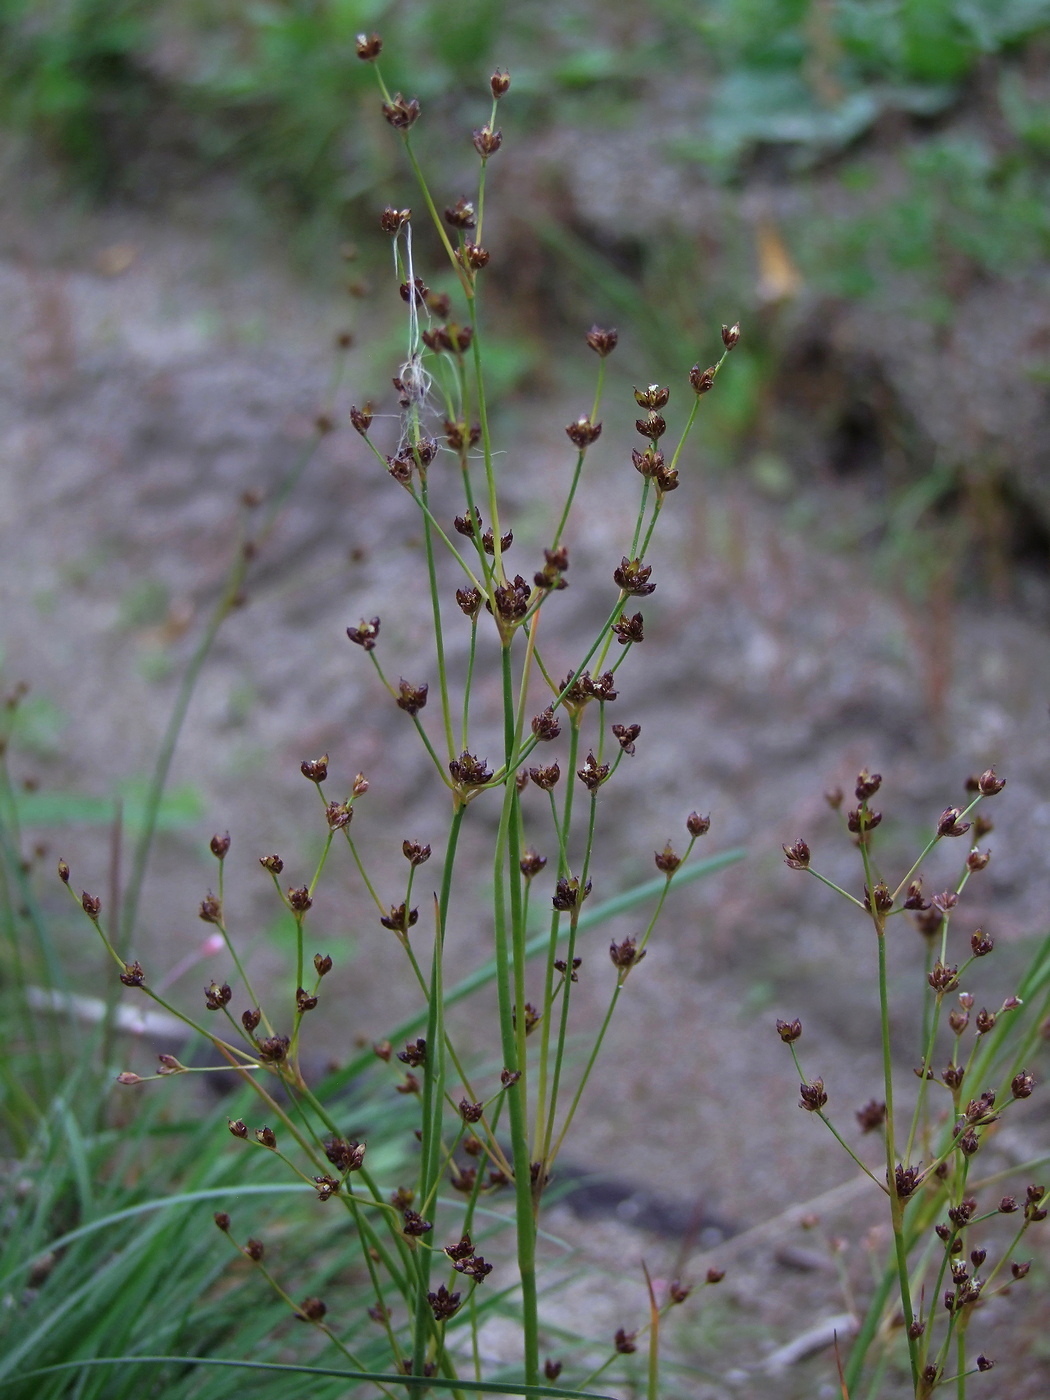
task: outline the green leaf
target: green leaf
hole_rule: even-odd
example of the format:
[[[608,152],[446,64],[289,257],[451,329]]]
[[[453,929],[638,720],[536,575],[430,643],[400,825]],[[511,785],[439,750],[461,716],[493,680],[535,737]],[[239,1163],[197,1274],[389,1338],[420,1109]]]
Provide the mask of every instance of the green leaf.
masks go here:
[[[546,1397],[550,1400],[615,1400],[605,1393],[585,1392],[548,1385],[529,1385],[524,1382],[475,1381],[434,1376],[418,1380],[401,1375],[293,1364],[191,1356],[129,1356],[98,1357],[37,1368],[21,1375],[0,1380],[0,1387],[66,1371],[92,1367],[130,1365],[159,1365],[210,1366],[337,1378],[349,1381],[364,1381],[379,1385],[406,1387],[411,1394],[418,1386],[446,1390],[457,1390],[480,1394]]]
[[[121,797],[106,797],[57,791],[40,791],[18,795],[19,820],[26,826],[58,827],[73,824],[108,825],[113,823],[119,803],[122,823],[126,832],[137,834],[142,829],[145,818],[145,781],[134,780],[123,785]],[[163,830],[184,829],[201,820],[207,810],[200,790],[192,784],[171,787],[161,800],[158,816],[158,827]]]

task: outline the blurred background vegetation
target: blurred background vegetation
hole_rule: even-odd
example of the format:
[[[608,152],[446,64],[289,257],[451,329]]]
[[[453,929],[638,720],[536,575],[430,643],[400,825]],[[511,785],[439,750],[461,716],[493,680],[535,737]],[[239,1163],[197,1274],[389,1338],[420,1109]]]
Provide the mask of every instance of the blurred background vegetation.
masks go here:
[[[386,253],[375,227],[375,209],[404,192],[393,143],[377,112],[371,75],[354,57],[355,35],[376,28],[386,37],[385,77],[424,102],[419,139],[438,188],[454,189],[472,170],[465,133],[485,117],[484,77],[498,63],[513,70],[512,132],[496,175],[515,186],[513,228],[499,230],[511,251],[536,247],[498,291],[510,378],[543,377],[535,307],[542,302],[543,332],[602,316],[632,329],[636,376],[678,372],[721,319],[741,318],[748,329],[732,375],[711,410],[715,457],[740,464],[761,493],[786,500],[813,471],[863,480],[874,512],[859,511],[841,543],[879,534],[897,568],[902,528],[943,518],[999,522],[981,556],[1045,558],[1050,537],[1050,477],[1036,442],[1046,416],[1050,323],[1027,328],[1025,344],[1008,335],[1009,290],[1042,277],[1050,239],[1050,0],[632,0],[613,9],[594,0],[502,6],[494,0],[284,0],[232,5],[216,0],[0,0],[0,110],[8,171],[46,165],[67,186],[96,201],[161,205],[233,184],[257,197],[304,273],[331,272],[340,241],[353,239],[367,264]],[[966,421],[951,396],[931,415],[928,376],[956,332],[957,399],[982,363],[993,380],[1029,388],[1015,428],[1029,443],[1019,455],[1004,444],[1004,424]],[[986,320],[997,321],[1004,343],[968,344]],[[897,354],[898,341],[910,341],[925,368]],[[1000,561],[985,570],[998,588],[1007,572]],[[985,396],[1000,399],[999,384],[984,380]]]

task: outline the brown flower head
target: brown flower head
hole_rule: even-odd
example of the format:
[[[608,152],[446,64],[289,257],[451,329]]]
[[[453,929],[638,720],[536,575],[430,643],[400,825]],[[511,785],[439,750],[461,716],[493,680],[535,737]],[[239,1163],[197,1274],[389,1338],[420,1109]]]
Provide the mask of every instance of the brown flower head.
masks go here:
[[[428,690],[428,684],[414,686],[402,678],[399,679],[397,705],[411,716],[415,716],[426,705]]]
[[[937,836],[942,838],[949,837],[958,837],[964,835],[970,828],[970,823],[961,821],[961,813],[959,809],[954,807],[948,807],[942,812],[937,824]]]
[[[205,1004],[207,1010],[220,1010],[227,1006],[232,996],[232,990],[227,983],[219,984],[213,982],[205,988]]]
[[[639,612],[630,617],[625,613],[621,613],[618,621],[613,624],[612,631],[621,645],[626,645],[630,643],[641,643],[644,639],[644,625],[643,615]]]
[[[419,118],[421,109],[417,98],[405,99],[399,91],[394,96],[391,102],[381,104],[381,109],[384,117],[389,124],[397,130],[406,131],[412,127]]]
[[[709,367],[701,371],[699,365],[694,365],[690,371],[689,376],[690,384],[698,396],[705,394],[713,388],[717,371],[714,367]]]
[[[531,722],[531,729],[536,738],[541,741],[549,741],[557,738],[561,731],[560,721],[555,714],[552,706],[548,706],[545,710],[533,718]]]
[[[381,36],[374,32],[369,35],[359,34],[356,39],[356,54],[361,61],[374,62],[382,51],[383,43]]]
[[[624,555],[620,565],[614,571],[613,580],[628,596],[647,596],[655,591],[656,584],[649,581],[653,566],[643,566],[639,558],[630,560]]]
[[[464,750],[459,758],[451,761],[448,766],[453,780],[463,788],[478,788],[492,779],[492,770],[488,768],[486,760],[482,760]]]
[[[447,207],[444,211],[444,218],[449,225],[458,229],[473,229],[476,225],[477,219],[476,210],[474,204],[462,195],[454,205]]]
[[[601,434],[602,426],[601,422],[593,423],[587,416],[582,416],[566,427],[565,431],[574,445],[582,451],[595,442]]]
[[[593,793],[606,781],[610,772],[610,764],[598,764],[593,752],[589,752],[586,759],[584,766],[577,770],[577,776],[588,790]]]
[[[380,620],[377,616],[368,621],[362,620],[358,627],[350,627],[346,629],[348,638],[356,644],[362,646],[364,650],[371,651],[374,647],[380,631]]]
[[[486,125],[473,131],[473,143],[476,150],[483,160],[486,160],[500,149],[503,140],[502,131]]]
[[[863,1133],[869,1133],[881,1127],[885,1121],[887,1109],[885,1103],[872,1099],[862,1108],[856,1112],[857,1121]]]
[[[411,219],[411,210],[407,208],[398,209],[387,205],[380,215],[380,229],[389,235],[396,235]]]
[[[593,325],[586,335],[586,344],[603,359],[612,353],[618,342],[618,331],[614,328],[603,328]]]
[[[519,867],[523,876],[529,881],[544,868],[547,863],[547,858],[541,855],[530,847],[524,851],[519,861]]]
[[[823,1108],[828,1098],[824,1088],[824,1081],[819,1078],[811,1082],[800,1084],[800,1095],[799,1106],[809,1112],[816,1112]]]
[[[613,724],[610,731],[617,740],[623,752],[629,756],[635,754],[635,743],[641,732],[641,726],[637,724],[626,725],[620,724]]]
[[[809,868],[811,856],[811,852],[809,846],[802,838],[798,838],[791,846],[783,846],[785,862],[792,869],[804,870]]]

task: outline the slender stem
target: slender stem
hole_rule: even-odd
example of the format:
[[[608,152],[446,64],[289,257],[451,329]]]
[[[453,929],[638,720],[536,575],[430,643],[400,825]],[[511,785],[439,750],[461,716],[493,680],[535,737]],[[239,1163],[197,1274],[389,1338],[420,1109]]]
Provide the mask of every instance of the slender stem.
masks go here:
[[[451,714],[440,601],[436,572],[431,521],[428,500],[428,484],[424,477],[420,496],[424,509],[424,536],[432,609],[434,633],[443,719],[448,757],[452,761],[456,753]]]
[[[559,546],[562,534],[565,529],[578,486],[587,449],[580,449],[578,453],[573,475],[563,510],[553,537],[552,549],[555,549]]]
[[[507,916],[507,868],[510,863],[517,867],[518,852],[510,848],[510,836],[517,794],[514,781],[515,713],[509,644],[504,646],[502,660],[504,711],[504,730],[507,771],[499,830],[497,834],[494,873],[494,925],[501,1046],[506,1070],[519,1076],[507,1089],[513,1151],[518,1271],[521,1283],[524,1360],[527,1384],[537,1384],[539,1372],[538,1319],[535,1268],[535,1227],[527,1133],[524,1065],[519,1064],[513,1000],[515,931]]]
[[[462,730],[461,735],[461,751],[468,751],[469,714],[471,691],[476,657],[477,635],[478,630],[477,621],[477,614],[471,620],[471,636],[467,669],[463,692]]]
[[[453,810],[442,875],[441,892],[436,902],[434,950],[430,988],[423,1090],[423,1151],[420,1194],[424,1201],[436,1192],[440,1171],[441,1143],[441,1124],[444,1096],[443,944],[457,847],[466,808],[458,804]],[[422,1375],[428,1341],[433,1322],[427,1297],[431,1258],[430,1249],[422,1249],[420,1253],[418,1292],[416,1300],[413,1354],[413,1374]]]
[[[538,1108],[538,1130],[540,1112],[546,1115],[546,1126],[542,1138],[541,1160],[546,1160],[550,1151],[568,1028],[568,990],[571,980],[579,913],[579,898],[570,915],[570,924],[565,956],[567,978],[562,1001],[550,1093]],[[572,778],[578,761],[581,717],[578,713],[571,715],[570,743],[567,785],[562,821],[559,833],[560,863],[559,875],[569,875],[567,855],[571,829],[573,798],[575,787]],[[551,923],[551,935],[547,953],[547,983],[552,986],[557,944],[560,931],[559,922],[556,917]],[[541,1068],[546,1081],[550,1014],[549,1010],[545,1017],[545,1039],[541,1054]]]
[[[852,903],[857,907],[867,912],[863,902],[855,897],[827,878],[822,875],[810,866],[807,871],[822,883]],[[871,886],[871,882],[869,877],[869,889]]]
[[[912,1380],[917,1390],[919,1383],[919,1356],[916,1338],[911,1335],[914,1319],[903,1225],[903,1206],[896,1182],[896,1145],[893,1088],[893,1079],[886,954],[885,917],[880,913],[872,896],[870,914],[876,936],[878,953],[878,973],[885,1108],[885,1141],[887,1168],[887,1183],[902,1310],[904,1315]],[[861,831],[860,848],[867,887],[870,892],[874,891],[875,881],[868,843],[867,829]],[[861,803],[861,812],[866,815],[867,803]]]
[[[476,301],[472,295],[469,306],[473,336],[471,346],[473,358],[475,384],[482,441],[484,467],[488,497],[490,523],[493,533],[493,579],[504,578],[499,510],[493,466],[492,441],[486,400],[481,347]],[[489,588],[490,601],[494,601]]]

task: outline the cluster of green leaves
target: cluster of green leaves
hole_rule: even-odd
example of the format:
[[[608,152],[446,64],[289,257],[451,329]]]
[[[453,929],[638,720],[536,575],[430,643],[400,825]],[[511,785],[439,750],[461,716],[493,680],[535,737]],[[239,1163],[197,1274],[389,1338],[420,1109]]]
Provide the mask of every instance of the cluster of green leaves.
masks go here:
[[[858,161],[842,171],[843,186],[858,197],[859,208],[815,228],[797,242],[807,275],[824,290],[850,297],[877,295],[885,290],[888,280],[905,275],[915,280],[919,290],[911,312],[935,321],[951,320],[954,293],[943,279],[957,276],[961,267],[1004,279],[1026,271],[1044,259],[1050,246],[1050,181],[1040,163],[1026,159],[1022,151],[996,152],[981,138],[947,135],[916,146],[904,155],[905,185],[900,192],[887,199],[865,199],[872,187],[870,171]]]
[[[816,151],[844,146],[864,132],[886,108],[927,116],[945,108],[981,59],[1020,44],[1050,24],[1048,0],[706,0],[698,5],[665,0],[685,24],[692,24],[710,48],[719,76],[700,153],[717,167],[731,167],[755,142],[785,143]]]
[[[0,0],[0,121],[39,134],[83,179],[103,190],[118,176],[130,131],[147,143],[158,110],[176,113],[181,138],[205,162],[222,161],[303,206],[349,200],[383,177],[382,149],[362,108],[363,76],[354,61],[354,36],[379,24],[399,59],[390,72],[393,87],[411,71],[417,95],[457,106],[465,77],[513,53],[517,92],[533,122],[545,123],[551,98],[563,103],[583,88],[592,104],[596,85],[616,98],[607,115],[621,121],[654,78],[703,73],[713,88],[685,153],[727,173],[755,143],[788,143],[811,151],[844,145],[866,129],[886,106],[926,115],[945,106],[981,58],[1019,45],[1050,23],[1050,0],[663,0],[628,7],[626,29],[606,29],[588,3],[532,6],[528,16],[490,0],[430,0],[402,7],[385,0],[287,0],[237,7],[205,0]]]

